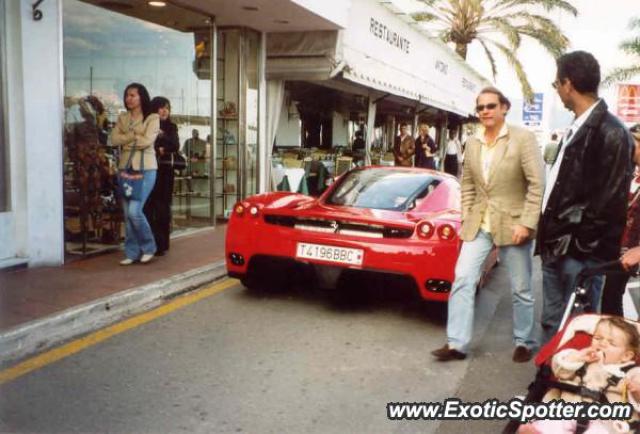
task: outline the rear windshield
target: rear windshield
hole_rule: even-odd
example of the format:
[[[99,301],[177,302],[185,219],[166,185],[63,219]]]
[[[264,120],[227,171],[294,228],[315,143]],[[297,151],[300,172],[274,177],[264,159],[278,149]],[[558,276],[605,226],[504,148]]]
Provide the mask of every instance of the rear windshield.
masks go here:
[[[430,194],[440,182],[440,179],[428,173],[413,172],[401,170],[385,169],[373,169],[357,170],[349,173],[340,179],[339,184],[326,200],[328,204],[362,208],[402,211],[412,209],[418,200],[422,200]]]

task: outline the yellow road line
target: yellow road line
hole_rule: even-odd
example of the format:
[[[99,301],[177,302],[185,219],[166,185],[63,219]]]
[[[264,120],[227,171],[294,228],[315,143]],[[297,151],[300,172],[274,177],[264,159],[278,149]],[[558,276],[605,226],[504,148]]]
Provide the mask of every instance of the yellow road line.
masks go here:
[[[21,376],[79,352],[87,348],[110,338],[116,335],[144,324],[220,292],[239,283],[236,279],[227,279],[212,286],[178,298],[157,308],[100,330],[84,337],[26,360],[0,372],[0,385],[6,382],[11,381]]]

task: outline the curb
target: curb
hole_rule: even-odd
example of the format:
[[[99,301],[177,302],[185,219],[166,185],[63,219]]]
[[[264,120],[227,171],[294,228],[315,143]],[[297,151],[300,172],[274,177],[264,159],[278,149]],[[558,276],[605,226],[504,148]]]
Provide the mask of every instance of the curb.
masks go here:
[[[15,360],[50,348],[62,342],[112,324],[126,317],[154,308],[168,299],[193,290],[205,284],[221,279],[227,275],[225,260],[217,262],[144,285],[113,294],[21,325],[0,334],[0,359],[2,363]]]

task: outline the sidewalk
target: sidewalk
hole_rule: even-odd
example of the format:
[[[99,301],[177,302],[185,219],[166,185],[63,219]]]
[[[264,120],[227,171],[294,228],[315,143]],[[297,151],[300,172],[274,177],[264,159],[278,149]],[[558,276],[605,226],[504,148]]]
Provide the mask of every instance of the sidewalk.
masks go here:
[[[225,276],[224,255],[224,243],[226,226],[220,225],[215,228],[198,231],[172,240],[171,249],[166,256],[155,258],[151,263],[144,265],[138,264],[125,267],[118,265],[123,256],[121,251],[71,262],[60,267],[46,267],[0,272],[0,361],[17,358],[54,345],[58,342],[98,328],[136,312],[160,303],[168,297]]]

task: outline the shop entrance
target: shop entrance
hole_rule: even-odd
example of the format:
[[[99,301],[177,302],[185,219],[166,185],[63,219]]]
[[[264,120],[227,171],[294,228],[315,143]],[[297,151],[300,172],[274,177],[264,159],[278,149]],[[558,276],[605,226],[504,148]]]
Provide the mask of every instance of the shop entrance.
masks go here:
[[[258,102],[260,33],[242,28],[221,29],[214,35],[213,19],[203,14],[180,8],[168,2],[161,8],[151,6],[146,2],[134,3],[63,0],[65,125],[64,134],[64,178],[65,250],[68,255],[87,255],[120,246],[124,231],[121,209],[116,190],[118,150],[110,145],[109,134],[119,113],[124,110],[123,91],[130,82],[139,82],[147,88],[151,96],[165,96],[171,103],[171,120],[177,125],[180,142],[180,154],[186,161],[186,167],[176,171],[172,203],[172,233],[213,225],[226,219],[237,200],[257,192],[258,166]],[[212,40],[218,40],[214,51]]]

